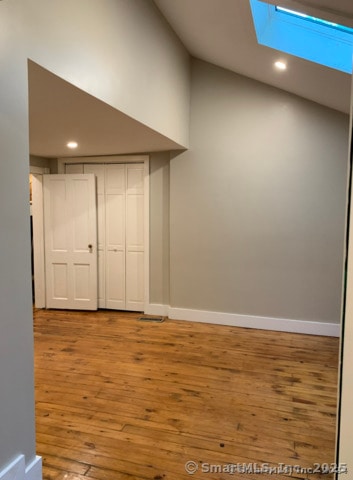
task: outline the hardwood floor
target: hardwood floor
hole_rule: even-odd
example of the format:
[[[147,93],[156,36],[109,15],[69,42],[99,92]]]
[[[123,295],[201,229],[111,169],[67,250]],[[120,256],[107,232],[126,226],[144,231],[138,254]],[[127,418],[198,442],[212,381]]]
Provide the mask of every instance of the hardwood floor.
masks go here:
[[[240,474],[227,465],[258,463],[257,468],[265,462],[277,468],[279,464],[296,465],[306,468],[318,463],[334,463],[336,399],[339,339],[167,320],[163,323],[141,322],[137,314],[102,311],[92,313],[38,310],[34,313],[37,453],[43,457],[44,480],[121,480],[144,479],[157,480],[255,478],[261,479],[263,475]],[[333,475],[294,473],[295,478],[330,479]],[[192,476],[185,471],[185,464],[189,461],[195,462],[199,470]],[[288,479],[283,471],[265,478]]]

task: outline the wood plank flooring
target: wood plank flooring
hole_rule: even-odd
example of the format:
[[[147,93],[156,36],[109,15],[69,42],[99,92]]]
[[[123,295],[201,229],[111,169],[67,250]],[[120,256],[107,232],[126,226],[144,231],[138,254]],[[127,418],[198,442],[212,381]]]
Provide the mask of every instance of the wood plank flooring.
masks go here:
[[[241,474],[227,465],[258,463],[259,468],[264,462],[276,468],[279,464],[296,465],[305,468],[318,464],[334,462],[338,353],[339,339],[168,320],[162,323],[141,322],[138,314],[111,311],[75,312],[38,310],[34,314],[37,453],[43,457],[44,480],[157,480],[259,478],[264,475]],[[291,473],[294,478],[331,479],[333,475],[299,473]],[[193,461],[199,470],[193,475],[186,473],[185,463]],[[284,471],[264,478],[288,479]]]

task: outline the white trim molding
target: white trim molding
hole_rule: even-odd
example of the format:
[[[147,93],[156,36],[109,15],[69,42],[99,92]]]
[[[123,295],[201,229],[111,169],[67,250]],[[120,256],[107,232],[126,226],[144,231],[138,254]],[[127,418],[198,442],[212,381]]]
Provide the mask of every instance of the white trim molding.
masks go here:
[[[36,456],[34,460],[26,467],[25,462],[25,455],[20,455],[8,465],[0,472],[0,480],[42,480],[42,459],[40,456]]]
[[[170,307],[166,305],[162,304],[148,304],[145,309],[144,313],[148,315],[166,316],[170,315],[169,314]]]
[[[149,287],[150,269],[150,204],[150,161],[149,156],[143,156],[144,160],[144,309],[149,303],[149,293],[150,285]]]
[[[285,332],[325,336],[340,337],[340,324],[315,321],[298,320],[268,317],[247,315],[189,309],[177,308],[159,304],[149,304],[144,312],[147,314],[167,316],[172,319],[231,326],[267,330],[281,331]]]
[[[25,478],[25,456],[20,454],[17,458],[8,465],[1,471],[0,472],[0,480],[24,480]]]
[[[42,480],[42,457],[38,456],[36,456],[34,460],[26,467],[25,474],[25,480]]]
[[[103,156],[81,157],[68,157],[58,158],[58,173],[66,173],[65,171],[66,165],[75,164],[103,163],[144,163],[146,160],[146,155],[149,160],[149,156],[145,154],[138,155],[134,154],[129,155],[111,155]]]

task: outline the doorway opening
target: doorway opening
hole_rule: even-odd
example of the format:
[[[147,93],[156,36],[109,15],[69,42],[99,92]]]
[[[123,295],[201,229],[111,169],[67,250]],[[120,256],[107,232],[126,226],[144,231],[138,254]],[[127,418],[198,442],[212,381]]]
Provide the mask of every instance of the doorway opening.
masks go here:
[[[144,311],[149,303],[149,157],[145,155],[129,155],[123,156],[66,158],[58,160],[58,174],[67,174],[94,173],[98,190],[96,195],[98,219],[98,304],[99,308],[106,308],[136,311]],[[48,306],[47,290],[46,285],[48,275],[45,264],[45,229],[43,183],[43,175],[50,172],[33,168],[31,180],[31,216],[33,224],[33,248],[34,304],[36,308],[44,308]],[[120,302],[116,301],[117,286],[120,277],[113,276],[104,263],[109,256],[118,254],[118,245],[111,245],[103,242],[105,235],[103,230],[118,232],[116,225],[119,221],[117,210],[122,195],[110,195],[109,200],[114,202],[109,204],[114,208],[114,217],[108,226],[109,209],[105,207],[105,194],[100,191],[105,169],[107,178],[111,179],[115,171],[123,172],[126,189],[124,200],[124,222],[126,216],[126,237],[129,241],[124,252],[124,256],[121,260],[118,276],[123,269],[126,274],[126,285],[122,289],[131,295]],[[111,285],[112,298],[106,298],[107,285]],[[122,253],[120,248],[120,258]]]

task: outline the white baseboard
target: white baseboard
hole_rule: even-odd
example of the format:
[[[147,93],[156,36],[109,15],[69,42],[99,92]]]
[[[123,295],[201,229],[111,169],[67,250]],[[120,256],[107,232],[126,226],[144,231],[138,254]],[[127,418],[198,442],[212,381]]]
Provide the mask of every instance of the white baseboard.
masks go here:
[[[34,460],[26,467],[25,474],[25,480],[42,480],[42,457],[38,456],[36,456]]]
[[[42,460],[40,456],[36,456],[34,460],[26,467],[25,462],[25,455],[20,455],[2,470],[0,472],[0,480],[42,480]]]
[[[25,480],[25,456],[20,454],[17,458],[8,465],[1,471],[0,472],[0,480]]]
[[[168,316],[170,307],[168,305],[160,304],[148,304],[144,311],[145,314],[152,315],[164,316]]]
[[[165,305],[157,304],[149,304],[144,313],[167,316],[172,319],[224,325],[239,327],[288,332],[324,336],[339,337],[341,328],[339,324],[333,323],[320,322],[277,318],[236,314],[217,312],[189,309],[176,308]]]

